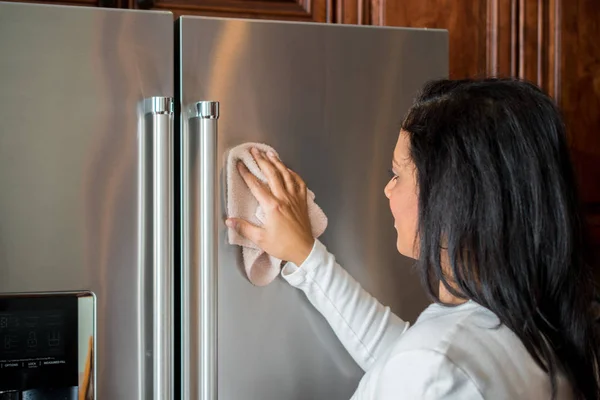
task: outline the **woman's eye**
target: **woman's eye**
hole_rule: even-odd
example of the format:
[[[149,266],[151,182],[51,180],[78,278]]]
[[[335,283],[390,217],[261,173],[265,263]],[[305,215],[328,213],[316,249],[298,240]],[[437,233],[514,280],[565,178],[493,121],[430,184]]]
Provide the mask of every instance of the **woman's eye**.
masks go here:
[[[390,179],[394,180],[398,177],[392,169],[389,169],[388,171],[390,175]]]

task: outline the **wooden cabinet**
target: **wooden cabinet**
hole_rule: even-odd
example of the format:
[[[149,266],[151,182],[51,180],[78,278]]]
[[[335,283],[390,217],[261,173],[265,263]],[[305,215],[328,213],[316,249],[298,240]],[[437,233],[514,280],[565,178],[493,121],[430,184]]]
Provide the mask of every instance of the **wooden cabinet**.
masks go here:
[[[576,170],[579,176],[582,194],[596,242],[596,247],[600,254],[600,2],[593,0],[563,0],[557,10],[559,44],[556,49],[554,57],[557,63],[556,72],[557,98],[565,116],[570,138]]]

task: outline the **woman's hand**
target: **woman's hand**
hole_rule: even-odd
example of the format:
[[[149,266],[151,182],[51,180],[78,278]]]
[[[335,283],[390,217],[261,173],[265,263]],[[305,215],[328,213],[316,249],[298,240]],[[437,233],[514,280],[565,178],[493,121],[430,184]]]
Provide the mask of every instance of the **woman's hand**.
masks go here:
[[[266,214],[265,222],[262,227],[256,226],[245,220],[237,218],[230,218],[226,220],[227,226],[233,228],[240,234],[250,240],[271,256],[288,261],[300,266],[311,252],[314,244],[308,212],[307,197],[307,190],[304,181],[294,172],[289,169],[272,153],[266,154],[256,149],[251,149],[252,154],[258,165],[268,181],[268,186],[259,181],[246,167],[242,162],[238,162],[238,169],[242,177]]]

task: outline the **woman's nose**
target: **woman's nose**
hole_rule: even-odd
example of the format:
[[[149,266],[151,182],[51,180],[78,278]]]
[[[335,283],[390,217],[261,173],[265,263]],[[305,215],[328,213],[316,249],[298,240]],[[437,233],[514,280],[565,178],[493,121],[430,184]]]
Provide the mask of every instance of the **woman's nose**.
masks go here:
[[[385,185],[384,189],[384,193],[387,198],[390,199],[391,191],[392,180],[391,180]]]

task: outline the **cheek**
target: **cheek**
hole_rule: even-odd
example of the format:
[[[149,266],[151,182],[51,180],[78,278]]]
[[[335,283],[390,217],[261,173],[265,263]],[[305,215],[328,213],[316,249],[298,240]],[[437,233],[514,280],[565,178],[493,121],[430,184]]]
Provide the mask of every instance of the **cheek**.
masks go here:
[[[400,189],[396,189],[392,194],[390,201],[390,208],[396,223],[406,226],[412,225],[416,228],[416,223],[418,211],[418,200],[416,194],[411,191],[403,191]]]
[[[390,201],[390,206],[394,219],[394,225],[397,231],[397,244],[399,252],[407,256],[415,258],[414,249],[417,228],[418,214],[418,197],[414,191],[409,189],[405,191],[399,189],[393,192]]]

